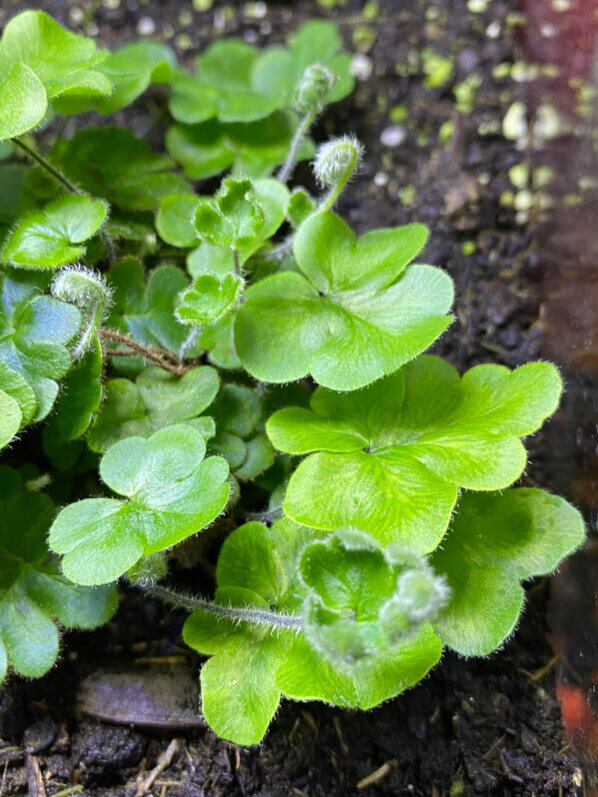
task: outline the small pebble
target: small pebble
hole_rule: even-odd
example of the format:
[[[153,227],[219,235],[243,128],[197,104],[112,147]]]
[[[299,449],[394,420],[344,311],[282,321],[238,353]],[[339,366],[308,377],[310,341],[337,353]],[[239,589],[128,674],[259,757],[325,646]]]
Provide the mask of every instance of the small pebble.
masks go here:
[[[383,130],[380,136],[380,142],[383,146],[390,147],[398,147],[407,139],[407,131],[405,127],[401,125],[394,125]]]
[[[69,11],[69,15],[70,19],[73,24],[78,24],[82,21],[84,17],[84,13],[82,9],[74,5]]]
[[[138,22],[137,27],[137,31],[140,35],[144,35],[148,36],[152,35],[155,31],[155,21],[150,17],[146,16],[141,18]]]
[[[371,77],[373,69],[373,64],[370,57],[362,53],[356,53],[352,59],[350,69],[351,73],[357,80],[366,81]]]
[[[256,43],[258,40],[258,35],[256,31],[252,29],[248,29],[243,33],[243,38],[247,43],[252,44]]]
[[[389,177],[387,173],[383,171],[380,171],[375,174],[374,179],[374,185],[382,187],[387,185],[389,181]]]
[[[499,21],[494,21],[489,24],[486,30],[486,35],[490,38],[495,39],[499,37],[501,32],[501,27]]]
[[[244,14],[249,17],[252,17],[258,19],[262,19],[266,16],[267,12],[267,4],[264,2],[252,2],[246,4],[244,8]]]

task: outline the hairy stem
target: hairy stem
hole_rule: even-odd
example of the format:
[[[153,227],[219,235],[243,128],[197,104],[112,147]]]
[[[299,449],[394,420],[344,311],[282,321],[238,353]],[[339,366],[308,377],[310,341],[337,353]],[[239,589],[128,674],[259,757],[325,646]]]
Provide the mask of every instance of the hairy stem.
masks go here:
[[[201,330],[199,326],[197,326],[192,329],[187,337],[183,343],[180,350],[179,357],[181,364],[185,359],[189,350],[193,347],[199,335]]]
[[[342,192],[346,184],[351,177],[356,167],[359,157],[359,152],[356,148],[345,169],[337,183],[331,187],[329,191],[323,198],[318,209],[324,211],[332,209],[338,198]]]
[[[64,186],[70,193],[78,195],[84,193],[79,189],[49,161],[19,138],[12,138],[12,143],[24,152],[27,156],[38,164],[56,180]]]
[[[28,157],[39,165],[66,189],[70,194],[86,196],[86,192],[81,190],[47,159],[20,139],[15,137],[11,139],[12,143],[23,151]],[[110,263],[114,262],[116,255],[115,249],[113,241],[105,231],[100,230],[99,235],[106,250]]]
[[[315,110],[312,109],[305,114],[294,134],[286,160],[277,175],[277,179],[284,183],[288,182],[293,172],[295,167],[300,146],[304,138],[314,121],[316,114]]]
[[[72,352],[72,356],[74,360],[78,360],[83,356],[90,346],[95,334],[96,334],[101,323],[105,308],[105,303],[99,299],[90,309],[89,314],[78,341]]]
[[[303,626],[303,620],[295,615],[263,610],[251,606],[241,607],[220,605],[199,597],[181,594],[164,586],[154,585],[146,589],[149,593],[175,606],[191,611],[200,610],[218,617],[235,622],[245,622],[256,625],[267,626],[277,629],[301,630]]]
[[[111,356],[125,356],[133,354],[139,354],[164,369],[176,375],[182,375],[191,370],[193,366],[187,365],[180,365],[172,354],[164,350],[158,350],[139,343],[129,336],[113,330],[101,327],[98,331],[99,336],[105,340],[110,340],[123,345],[127,347],[128,351],[110,351]]]

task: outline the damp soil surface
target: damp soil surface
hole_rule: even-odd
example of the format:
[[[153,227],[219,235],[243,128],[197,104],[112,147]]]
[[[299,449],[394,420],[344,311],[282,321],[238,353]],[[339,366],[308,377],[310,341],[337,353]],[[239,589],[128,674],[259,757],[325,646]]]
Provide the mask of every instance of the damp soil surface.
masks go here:
[[[486,659],[466,661],[449,652],[422,685],[369,713],[341,711],[318,704],[283,703],[262,746],[244,750],[217,739],[190,711],[197,700],[195,678],[200,662],[179,640],[183,616],[125,589],[120,611],[109,626],[94,633],[65,635],[62,661],[46,678],[32,683],[11,679],[0,700],[0,794],[159,795],[174,797],[209,795],[276,795],[435,794],[581,795],[583,777],[577,756],[563,735],[547,618],[549,584],[544,580],[528,585],[527,607],[516,634],[500,651]],[[349,48],[358,52],[359,78],[353,95],[328,111],[315,130],[316,139],[353,131],[366,145],[366,163],[341,200],[339,210],[358,232],[418,220],[432,229],[425,260],[448,269],[457,284],[456,321],[436,349],[460,369],[491,360],[511,367],[542,355],[542,322],[537,286],[537,228],[533,213],[520,214],[500,197],[512,187],[507,172],[525,157],[500,131],[506,110],[522,88],[500,76],[499,65],[523,59],[521,19],[515,1],[492,0],[482,13],[472,13],[462,0],[358,2],[293,2],[218,4],[203,12],[188,0],[103,2],[92,7],[70,0],[40,0],[35,4],[74,29],[90,32],[109,47],[147,31],[174,44],[181,58],[189,61],[215,35],[236,34],[258,43],[278,41],[308,17],[326,16],[337,21]],[[119,115],[119,121],[140,134],[149,129],[157,147],[164,132],[155,111],[162,99],[158,92]],[[528,482],[554,487],[549,431],[532,440]],[[452,76],[444,86],[425,87],[420,55],[427,46],[452,62]],[[475,73],[481,79],[470,103],[457,109],[453,88]],[[31,3],[5,0],[0,5],[0,24]],[[308,169],[301,166],[297,179],[311,181]]]

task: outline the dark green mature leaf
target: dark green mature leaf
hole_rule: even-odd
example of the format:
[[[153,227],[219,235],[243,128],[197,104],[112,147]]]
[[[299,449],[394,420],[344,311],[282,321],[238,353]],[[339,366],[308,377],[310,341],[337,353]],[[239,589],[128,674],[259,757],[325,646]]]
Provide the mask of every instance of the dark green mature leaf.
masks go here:
[[[256,392],[245,386],[230,383],[223,385],[216,399],[208,411],[214,417],[217,432],[209,447],[227,459],[236,476],[244,481],[251,480],[269,467],[273,461],[273,451],[269,442],[256,432],[261,416],[262,406],[261,401]]]
[[[322,212],[309,217],[296,234],[293,247],[295,258],[302,273],[286,272],[275,274],[252,287],[246,294],[246,302],[237,313],[235,327],[235,346],[244,367],[258,380],[278,383],[296,380],[310,374],[321,384],[335,390],[355,390],[393,372],[427,348],[450,325],[451,317],[446,315],[453,298],[452,280],[445,273],[431,266],[408,264],[424,245],[427,235],[425,227],[417,225],[371,231],[357,240],[349,227],[333,212]]]
[[[460,379],[456,370],[440,358],[425,355],[405,367],[402,371],[359,392],[341,395],[325,389],[317,389],[311,401],[312,411],[292,407],[277,411],[267,422],[267,432],[275,447],[290,454],[304,454],[317,451],[302,462],[290,480],[284,504],[286,513],[298,523],[329,530],[353,524],[366,530],[383,543],[402,541],[423,554],[435,549],[445,533],[460,486],[480,491],[506,488],[520,476],[526,464],[526,453],[520,437],[536,431],[558,406],[562,385],[557,369],[548,363],[530,363],[511,372],[504,366],[482,365],[472,368]]]
[[[0,72],[0,141],[4,141],[21,135],[36,127],[43,119],[47,110],[47,96],[43,85],[37,76],[26,64],[20,62]]]
[[[174,312],[177,305],[179,294],[189,286],[184,272],[173,266],[161,266],[151,272],[146,285],[144,281],[143,266],[140,260],[132,257],[126,257],[114,264],[108,275],[109,283],[114,289],[114,306],[108,321],[109,325],[131,334],[136,340],[145,345],[163,347],[178,354],[189,333],[188,329],[176,319]],[[201,352],[201,348],[197,343],[187,353],[188,357],[198,356]]]
[[[182,166],[184,172],[190,179],[204,179],[218,174],[232,167],[233,174],[257,178],[269,175],[274,168],[285,161],[298,121],[294,113],[280,111],[260,121],[251,123],[224,124],[214,119],[198,125],[176,124],[169,128],[166,138],[166,147],[173,159]],[[305,138],[298,152],[298,161],[313,156],[315,148],[311,139]]]
[[[337,705],[370,708],[419,681],[440,657],[441,644],[428,627],[390,656],[384,656],[374,663],[364,658],[351,673],[334,666],[315,652],[303,635],[283,629],[274,634],[267,628],[243,623],[237,624],[197,610],[186,621],[183,632],[184,640],[198,652],[212,656],[201,670],[202,709],[207,721],[217,734],[238,744],[248,745],[260,742],[279,704],[281,694],[298,699],[322,700]],[[216,603],[275,610],[283,614],[296,614],[301,611],[307,588],[298,575],[298,562],[306,543],[313,539],[313,532],[297,527],[286,519],[276,522],[271,530],[259,523],[248,523],[234,531],[224,543],[218,560]]]
[[[91,347],[69,372],[65,377],[62,392],[55,406],[54,411],[44,431],[57,441],[72,441],[82,436],[88,429],[92,421],[94,414],[99,408],[102,396],[102,384],[101,380],[103,364],[102,350],[97,337]]]
[[[104,452],[115,442],[130,436],[146,437],[163,427],[188,421],[206,436],[213,431],[213,421],[208,417],[198,417],[213,401],[218,391],[219,383],[217,372],[209,366],[201,366],[190,371],[181,377],[177,377],[157,367],[147,368],[139,375],[134,383],[126,379],[112,379],[106,383],[104,401],[87,436],[88,445],[93,451]]]
[[[52,502],[43,494],[25,491],[21,478],[16,472],[5,466],[0,466],[0,683],[4,678],[9,664],[19,673],[28,677],[41,677],[54,665],[59,649],[59,633],[54,620],[69,628],[92,628],[108,621],[116,609],[118,601],[116,592],[111,586],[92,589],[77,586],[67,581],[60,573],[57,561],[50,557],[46,541],[47,531],[54,513]]]
[[[54,551],[64,555],[62,572],[75,583],[90,585],[107,583],[119,578],[143,556],[165,550],[199,531],[214,520],[225,507],[229,495],[228,464],[218,456],[204,459],[206,444],[200,432],[188,425],[179,424],[161,429],[148,438],[128,437],[111,446],[101,460],[99,471],[103,482],[125,500],[110,498],[89,498],[69,505],[60,512],[50,529],[49,544]]]
[[[5,26],[0,43],[0,74],[5,75],[10,73],[17,64],[24,64],[32,71],[42,84],[48,100],[53,100],[53,108],[61,110],[60,102],[62,98],[97,96],[109,96],[113,90],[112,82],[96,67],[109,54],[105,51],[98,50],[94,41],[66,30],[43,11],[30,10],[13,17]],[[26,89],[24,96],[28,105],[34,96],[41,110],[41,93],[37,84],[30,84]]]
[[[174,164],[167,156],[154,153],[145,141],[136,137],[126,129],[115,127],[100,127],[78,131],[70,140],[59,139],[50,151],[49,157],[72,181],[93,196],[106,198],[113,206],[128,210],[153,210],[159,206],[161,197],[169,194],[190,193],[191,189],[186,180],[173,171]],[[53,196],[57,189],[54,183],[50,184],[38,173],[38,177],[44,181],[37,189]]]
[[[152,84],[161,84],[170,82],[172,69],[176,66],[176,58],[171,48],[161,42],[141,41],[125,45],[107,56],[97,68],[113,84],[113,91],[108,97],[76,98],[68,103],[63,99],[60,110],[64,113],[78,113],[93,109],[102,114],[110,114],[129,105]]]
[[[436,572],[445,574],[452,591],[452,598],[435,623],[436,631],[445,644],[462,654],[471,656],[486,655],[499,647],[515,628],[523,605],[524,595],[520,582],[530,577],[551,573],[563,559],[583,543],[585,536],[585,526],[581,514],[564,500],[537,489],[519,488],[500,493],[486,494],[467,493],[461,498],[445,542],[435,553],[432,561]]]
[[[197,124],[217,116],[220,122],[251,122],[265,118],[278,109],[292,107],[295,88],[305,69],[315,63],[329,67],[336,74],[337,80],[326,101],[333,102],[347,95],[353,87],[353,79],[350,73],[350,55],[338,52],[343,44],[335,26],[328,21],[314,20],[304,25],[297,33],[289,38],[289,47],[273,46],[260,52],[242,40],[231,38],[212,43],[197,60],[197,76],[193,77],[181,71],[174,73],[169,107],[174,119],[187,124]]]
[[[85,253],[85,246],[80,245],[94,235],[101,228],[109,209],[104,201],[85,196],[66,196],[48,203],[43,209],[29,214],[20,220],[9,235],[0,253],[1,260],[24,268],[53,268],[75,261]]]
[[[0,359],[7,368],[17,372],[27,380],[35,394],[37,409],[31,420],[40,421],[48,414],[58,394],[58,385],[56,380],[65,375],[71,365],[71,358],[66,346],[76,335],[81,324],[81,315],[76,307],[39,294],[39,290],[34,283],[25,281],[8,273],[0,276]]]

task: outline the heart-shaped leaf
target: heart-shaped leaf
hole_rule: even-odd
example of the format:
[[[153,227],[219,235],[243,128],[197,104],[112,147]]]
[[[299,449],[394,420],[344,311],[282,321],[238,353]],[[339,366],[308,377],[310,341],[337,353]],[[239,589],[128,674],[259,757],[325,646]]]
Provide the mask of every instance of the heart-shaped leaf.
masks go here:
[[[0,141],[17,137],[36,127],[43,119],[47,110],[47,98],[45,88],[35,73],[25,63],[19,62],[2,71],[0,79]]]
[[[119,578],[143,556],[164,550],[198,532],[215,519],[225,506],[229,495],[228,464],[218,456],[204,460],[206,445],[201,433],[188,425],[180,424],[161,429],[148,438],[129,437],[111,446],[100,462],[100,476],[106,485],[125,499],[89,498],[69,505],[60,512],[50,529],[49,544],[54,551],[63,555],[63,573],[75,583],[89,585],[108,583]]]
[[[10,234],[3,247],[0,256],[3,261],[25,268],[53,268],[75,261],[85,253],[85,247],[80,245],[94,235],[101,227],[107,215],[108,207],[104,201],[85,196],[66,196],[49,203],[41,210],[29,214],[20,220]]]
[[[90,588],[77,586],[67,581],[60,573],[57,561],[50,556],[46,541],[47,531],[54,513],[52,502],[43,494],[26,491],[18,474],[6,466],[0,466],[0,557],[2,564],[0,571],[0,683],[4,677],[9,664],[19,673],[27,677],[41,677],[54,665],[59,649],[59,632],[53,619],[68,628],[93,628],[109,620],[116,610],[118,599],[113,587]]]
[[[104,401],[87,436],[88,445],[93,451],[104,452],[114,443],[124,438],[132,436],[146,437],[163,427],[193,420],[192,424],[201,432],[208,433],[213,425],[208,417],[198,417],[213,401],[218,391],[219,383],[217,372],[209,366],[199,366],[181,377],[177,377],[158,368],[147,368],[139,375],[134,383],[126,379],[113,379],[106,382]]]
[[[289,483],[284,505],[286,513],[298,523],[331,530],[353,524],[367,531],[383,543],[403,541],[422,554],[434,550],[446,531],[460,486],[483,491],[506,488],[520,476],[526,464],[526,453],[519,437],[533,433],[558,407],[562,385],[557,369],[548,363],[532,363],[511,371],[500,365],[475,366],[460,379],[455,369],[440,358],[424,355],[397,374],[356,393],[342,394],[319,388],[311,399],[312,410],[288,408],[277,411],[267,422],[267,433],[276,448],[297,455],[317,451],[300,464]]]
[[[487,655],[500,646],[515,628],[523,605],[524,592],[520,582],[531,577],[551,573],[563,559],[583,543],[585,536],[585,525],[581,514],[561,498],[533,488],[518,488],[501,493],[485,494],[467,493],[461,498],[446,539],[431,560],[437,573],[445,574],[453,596],[435,623],[435,629],[444,643],[461,654],[471,656]]]
[[[294,381],[310,374],[321,384],[335,390],[355,390],[395,371],[430,345],[450,325],[451,317],[446,315],[453,298],[453,287],[449,276],[432,266],[408,264],[424,245],[428,233],[422,224],[368,232],[357,241],[349,226],[332,212],[320,212],[307,219],[296,234],[293,247],[295,258],[302,273],[286,272],[275,274],[252,287],[246,294],[246,302],[237,313],[235,327],[235,345],[244,367],[258,380],[270,382]]]
[[[66,346],[76,335],[81,325],[80,311],[75,307],[47,296],[39,295],[39,289],[33,284],[7,274],[0,277],[1,298],[0,311],[0,358],[8,368],[24,377],[33,389],[37,403],[37,410],[31,420],[39,421],[47,416],[58,394],[58,385],[56,380],[65,375],[71,365],[71,358]]]

